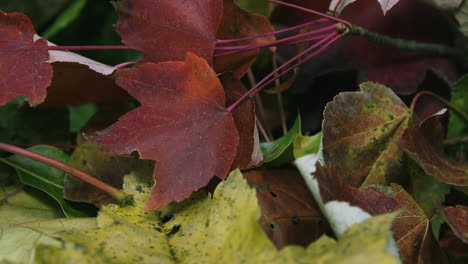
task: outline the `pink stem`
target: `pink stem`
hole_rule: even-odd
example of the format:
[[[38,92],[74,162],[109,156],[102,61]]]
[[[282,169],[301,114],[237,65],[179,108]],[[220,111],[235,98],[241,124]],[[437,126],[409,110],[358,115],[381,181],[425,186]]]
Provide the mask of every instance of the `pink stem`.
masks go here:
[[[217,54],[213,55],[215,56],[221,56],[228,55],[234,53],[242,52],[247,51],[253,49],[272,46],[276,46],[280,44],[289,44],[290,41],[292,41],[311,35],[313,35],[321,33],[332,30],[335,30],[337,25],[336,24],[334,25],[317,30],[312,31],[299,34],[289,37],[278,40],[270,43],[258,44],[247,45],[227,46],[223,46],[215,47],[215,50],[235,50],[233,51]]]
[[[120,64],[113,66],[118,69],[119,69],[123,68],[127,66],[133,65],[137,63],[136,61],[130,61],[128,62],[120,63]]]
[[[233,110],[242,102],[248,97],[252,97],[277,78],[278,78],[285,74],[290,70],[306,62],[321,52],[334,42],[347,33],[348,32],[340,33],[335,32],[330,34],[326,37],[292,58],[279,67],[264,78],[255,86],[230,106],[226,109],[229,111]],[[285,71],[280,74],[277,73],[292,63],[297,60],[305,54],[313,50],[319,46],[324,43],[326,43],[325,45],[299,62],[290,67]]]
[[[248,96],[252,97],[259,92],[268,85],[276,79],[281,77],[287,73],[291,70],[299,66],[308,61],[320,53],[333,43],[338,39],[343,36],[342,34],[334,33],[328,37],[327,40],[330,40],[329,41],[316,51],[309,55],[292,66],[291,66],[285,70],[281,73],[275,76],[275,78],[266,82],[262,85],[255,89],[256,90],[252,89],[254,91]],[[305,51],[300,54],[303,54],[308,51]]]
[[[48,49],[51,50],[124,50],[131,49],[130,47],[126,46],[48,46]]]
[[[0,150],[2,150],[23,156],[42,163],[51,166],[69,174],[100,189],[108,194],[115,199],[120,202],[124,202],[129,199],[129,195],[120,190],[113,187],[95,178],[84,172],[61,162],[28,150],[17,147],[6,143],[0,142]]]
[[[345,25],[349,27],[350,29],[352,26],[353,25],[349,22],[345,20],[340,19],[335,17],[324,14],[320,12],[309,9],[296,5],[289,3],[284,2],[277,0],[266,0],[268,1],[282,5],[288,6],[294,8],[307,12],[312,13],[316,15],[321,16],[328,19],[336,21]]]
[[[319,23],[325,22],[329,20],[326,19],[320,19],[302,24],[284,29],[266,33],[258,35],[240,38],[236,39],[220,40],[216,40],[216,44],[222,44],[242,41],[255,39],[278,34],[294,30],[304,27]]]

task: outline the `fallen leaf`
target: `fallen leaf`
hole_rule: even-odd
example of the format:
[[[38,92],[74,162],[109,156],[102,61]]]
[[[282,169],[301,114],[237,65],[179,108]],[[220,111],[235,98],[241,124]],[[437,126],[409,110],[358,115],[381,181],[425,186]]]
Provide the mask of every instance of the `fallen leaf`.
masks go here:
[[[401,211],[394,221],[392,228],[402,261],[404,263],[439,263],[439,253],[436,249],[436,243],[430,228],[430,221],[418,205],[408,193],[399,185],[393,184],[388,187],[380,185],[373,185],[363,188],[356,188],[349,185],[344,181],[346,172],[332,167],[323,167],[318,165],[317,172],[313,175],[317,178],[324,203],[335,200],[348,202],[352,205],[360,207],[371,215],[377,215],[389,212]]]
[[[343,92],[336,96],[325,108],[323,126],[323,153],[325,164],[346,172],[343,176],[343,182],[354,187],[366,186],[373,184],[385,184],[402,180],[404,165],[404,152],[395,141],[401,137],[406,128],[415,123],[417,119],[401,100],[393,93],[391,89],[379,84],[367,82],[361,85],[361,92]]]
[[[103,147],[92,143],[86,143],[77,147],[66,164],[83,171],[104,182],[118,189],[122,188],[123,176],[129,173],[135,168],[138,158],[127,155],[117,155],[113,154]],[[99,206],[106,203],[115,202],[113,198],[109,196],[101,190],[70,175],[66,174],[64,181],[64,197],[69,200],[90,203]]]
[[[348,36],[341,39],[308,63],[301,66],[301,73],[298,77],[296,83],[301,83],[308,88],[321,76],[330,73],[349,71],[354,71],[358,82],[369,81],[381,83],[391,88],[399,95],[414,95],[423,84],[427,76],[433,73],[442,84],[446,84],[447,88],[456,80],[457,72],[455,64],[448,59],[441,57],[430,56],[426,53],[413,51],[406,51],[372,43],[366,38],[354,36]],[[358,0],[345,8],[339,17],[370,31],[394,38],[430,43],[435,43],[452,46],[454,42],[451,27],[446,18],[446,14],[435,8],[420,1],[402,0],[387,12],[385,16],[382,15],[382,6],[375,0]],[[299,10],[283,6],[278,6],[273,13],[271,19],[272,23],[284,26],[292,26],[308,22],[321,17]],[[300,0],[290,0],[288,2],[321,12],[326,13],[330,4],[329,0],[304,1]],[[278,48],[278,52],[285,58],[290,58],[295,55],[290,50]],[[430,19],[431,27],[426,25]],[[381,0],[389,3],[396,1]],[[292,90],[300,88],[292,86]]]
[[[322,139],[322,132],[318,132],[318,133],[312,136],[305,136],[299,135],[294,139],[293,144],[293,148],[294,148],[293,152],[295,159],[297,159],[303,156],[310,154],[315,154],[319,152],[320,147]]]
[[[35,32],[32,23],[26,15],[19,13],[11,13],[7,14],[0,11],[0,34],[2,37],[0,44],[0,71],[4,73],[0,87],[0,105],[4,105],[9,101],[18,96],[23,95],[27,97],[30,105],[33,106],[42,102],[46,96],[46,88],[50,85],[52,77],[52,68],[47,62],[49,55],[47,51],[47,41],[43,39],[34,39]]]
[[[233,0],[224,0],[223,5],[223,17],[219,25],[216,37],[221,40],[236,39],[260,35],[266,33],[275,31],[275,30],[267,18],[261,15],[252,14],[238,7]],[[247,71],[259,53],[259,49],[255,49],[230,55],[215,57],[214,62],[214,68],[216,72],[220,73],[232,71],[237,78],[242,77]],[[256,45],[274,42],[276,39],[274,35],[263,37],[231,43],[215,45],[218,47],[238,45]],[[223,54],[226,50],[222,50],[218,51]]]
[[[361,263],[365,261],[377,261],[381,263],[398,263],[398,258],[386,252],[390,234],[389,229],[395,214],[377,216],[363,223],[353,226],[337,241],[324,236],[306,248],[295,246],[289,246],[278,251],[268,239],[257,222],[260,213],[260,209],[255,198],[255,191],[249,187],[238,171],[234,171],[229,178],[218,186],[212,197],[200,191],[183,203],[173,204],[155,212],[142,213],[143,205],[148,197],[148,185],[143,185],[137,178],[130,175],[126,178],[125,190],[135,195],[136,206],[120,207],[116,205],[108,205],[103,207],[98,219],[100,229],[80,232],[68,232],[59,234],[62,242],[61,247],[39,246],[37,252],[36,263],[127,263],[207,263],[311,263]]]
[[[204,59],[188,52],[185,61],[177,61],[143,64],[131,69],[119,70],[116,75],[116,82],[142,103],[142,106],[124,115],[114,124],[97,135],[94,139],[96,143],[106,146],[114,152],[120,154],[128,154],[135,150],[139,152],[140,158],[156,160],[156,168],[154,174],[156,184],[152,191],[152,195],[145,210],[156,209],[173,201],[181,201],[189,197],[191,193],[205,186],[214,175],[222,179],[226,177],[236,155],[239,138],[231,113],[225,109],[225,101],[223,88],[215,73]]]
[[[124,90],[116,85],[112,77],[112,73],[117,69],[82,56],[72,52],[55,50],[49,51],[50,57],[48,61],[52,66],[53,70],[53,76],[51,84],[47,89],[47,97],[40,107],[61,107],[69,105],[75,106],[90,103],[99,103],[97,104],[123,102],[129,98],[128,93]],[[49,42],[50,46],[55,45]]]
[[[183,60],[187,52],[191,52],[205,59],[209,65],[213,65],[213,54],[218,26],[222,16],[223,5],[222,0],[195,0],[191,1],[179,0],[164,0],[155,2],[151,0],[126,0],[126,1],[115,3],[114,5],[119,15],[119,20],[115,26],[122,39],[123,43],[134,49],[142,51],[146,53],[140,62],[157,62]]]
[[[317,206],[312,195],[301,176],[296,170],[286,169],[258,169],[245,172],[244,175],[248,182],[256,188],[258,202],[262,212],[259,222],[265,232],[279,250],[288,245],[299,245],[306,246],[318,238],[323,234],[330,234],[331,232],[324,217]]]
[[[446,221],[449,225],[452,230],[457,237],[466,244],[468,244],[468,206],[458,205],[454,207],[447,207],[443,208],[443,215]]]
[[[270,142],[265,142],[261,143],[261,147],[264,157],[264,162],[267,163],[271,162],[283,155],[288,155],[292,156],[293,150],[293,143],[296,138],[301,134],[301,121],[299,116],[295,122],[292,128],[288,132],[287,134],[280,138],[274,141]]]
[[[425,172],[442,182],[450,185],[468,194],[468,166],[464,164],[455,162],[445,155],[444,148],[442,143],[445,129],[441,123],[441,118],[444,116],[440,113],[427,118],[418,126],[413,126],[407,129],[399,141],[401,145],[408,154],[417,164],[423,168]]]
[[[235,125],[239,134],[239,145],[237,149],[236,159],[233,161],[232,169],[240,168],[242,170],[249,169],[259,165],[263,160],[263,156],[260,147],[260,141],[256,124],[255,104],[252,99],[248,99],[233,110],[232,113]],[[226,102],[227,106],[232,104],[247,92],[247,90],[240,80],[231,73],[225,73],[219,76],[221,82],[225,90]]]
[[[7,158],[9,165],[13,166],[17,171],[20,178],[21,182],[30,186],[40,189],[55,199],[59,204],[67,217],[79,217],[90,216],[87,212],[78,208],[68,201],[64,199],[63,194],[65,173],[55,168],[37,161],[32,160],[23,156],[15,154]],[[28,150],[32,151],[64,163],[68,162],[69,155],[55,147],[43,145],[39,145],[28,148]]]

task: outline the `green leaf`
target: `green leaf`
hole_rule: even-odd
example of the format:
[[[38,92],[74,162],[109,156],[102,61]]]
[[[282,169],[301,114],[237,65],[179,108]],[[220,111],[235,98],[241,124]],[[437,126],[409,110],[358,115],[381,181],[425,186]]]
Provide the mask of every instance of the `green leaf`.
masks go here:
[[[44,193],[38,190],[16,184],[16,185],[3,186],[0,190],[0,229],[0,262],[33,263],[35,252],[34,248],[39,244],[48,244],[60,246],[60,242],[52,236],[53,234],[65,230],[85,230],[97,228],[96,218],[64,219],[56,219],[64,216],[59,206],[49,197]]]
[[[17,171],[20,177],[21,182],[28,185],[39,189],[45,192],[55,199],[60,205],[64,213],[68,217],[81,217],[90,215],[86,211],[80,210],[70,202],[65,200],[63,197],[63,186],[65,173],[48,165],[41,163],[19,155],[12,155],[6,159],[0,159],[4,162],[14,167]],[[29,150],[54,159],[61,162],[66,163],[69,157],[68,155],[59,149],[54,147],[42,145],[40,145],[29,148]]]
[[[468,96],[468,75],[464,75],[454,86],[454,89],[452,95],[451,103],[457,107],[463,112],[468,113],[468,104],[467,100]],[[461,117],[451,110],[448,125],[447,138],[455,138],[468,135],[468,123]],[[455,153],[459,150],[464,150],[465,155],[468,155],[468,142],[454,147],[450,149]]]
[[[298,117],[295,122],[293,126],[286,135],[274,141],[261,143],[261,147],[264,157],[264,162],[267,163],[279,158],[283,153],[288,154],[288,152],[292,153],[293,149],[292,146],[293,142],[301,133],[301,124],[300,117]]]
[[[262,1],[254,0],[256,1],[248,0],[239,0],[235,2],[238,6],[247,11],[253,13],[260,14],[264,16],[268,17],[270,13],[270,5],[268,1]]]
[[[69,118],[67,109],[36,109],[28,107],[23,97],[17,97],[5,105],[0,106],[0,141],[16,144],[35,144],[40,143],[44,144],[53,143],[61,143],[66,144],[70,142],[70,134],[68,130],[69,124]]]
[[[74,0],[74,1],[70,3],[68,7],[63,11],[61,13],[55,20],[55,22],[49,27],[47,29],[42,35],[42,37],[47,39],[52,37],[62,30],[69,24],[76,19],[84,7],[87,1],[88,0]]]
[[[317,154],[319,150],[322,138],[322,133],[320,132],[312,136],[306,136],[298,135],[293,142],[294,150],[294,156],[296,159],[309,154]]]
[[[195,193],[190,199],[178,204],[172,204],[155,212],[142,213],[145,203],[149,196],[150,185],[147,181],[143,182],[133,175],[128,175],[125,180],[125,190],[134,194],[136,206],[120,207],[116,205],[103,206],[98,218],[99,229],[82,232],[68,232],[59,234],[63,244],[59,247],[44,245],[37,247],[36,263],[58,264],[62,263],[197,263],[362,263],[374,261],[380,263],[399,263],[398,258],[385,251],[392,236],[389,230],[395,214],[377,216],[352,227],[337,241],[325,236],[307,247],[288,246],[279,251],[275,247],[268,239],[257,222],[260,215],[260,211],[254,190],[249,187],[239,171],[234,171],[226,181],[219,184],[213,195],[202,192]]]
[[[69,131],[73,133],[79,132],[80,129],[84,127],[84,126],[98,110],[97,106],[94,104],[84,104],[86,105],[76,106],[68,106],[70,122],[70,126]]]

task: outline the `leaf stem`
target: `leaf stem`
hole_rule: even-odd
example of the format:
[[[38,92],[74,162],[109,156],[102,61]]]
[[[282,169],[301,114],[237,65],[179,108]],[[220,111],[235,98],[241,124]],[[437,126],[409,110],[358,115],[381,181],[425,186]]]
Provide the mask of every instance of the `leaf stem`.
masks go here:
[[[48,46],[48,50],[126,50],[131,49],[130,47],[122,45],[118,46]]]
[[[464,136],[454,138],[446,139],[443,142],[444,146],[448,146],[460,144],[464,143],[468,143],[468,135],[462,135]]]
[[[275,35],[279,34],[298,29],[315,24],[326,22],[329,21],[326,19],[320,19],[312,21],[302,24],[298,25],[284,29],[279,30],[265,33],[253,36],[251,36],[235,39],[220,40],[216,40],[216,44],[223,44],[237,42],[255,39],[273,35]]]
[[[463,118],[465,122],[468,122],[468,114],[463,111],[453,104],[444,98],[430,91],[428,91],[424,90],[415,95],[410,106],[411,111],[412,110],[413,112],[418,101],[422,95],[428,95],[437,99],[442,102],[449,108],[462,118]]]
[[[23,156],[42,163],[46,164],[69,174],[79,179],[96,187],[105,192],[117,201],[122,204],[126,203],[127,201],[131,200],[131,195],[129,195],[120,190],[113,187],[97,179],[82,171],[72,167],[68,165],[58,161],[34,152],[21,148],[6,143],[0,142],[0,150],[2,150]]]
[[[136,61],[128,61],[130,62],[125,62],[118,64],[114,66],[116,69],[120,69],[128,66],[133,65],[137,63]]]
[[[360,36],[368,39],[372,42],[378,45],[382,45],[404,50],[415,51],[424,51],[438,56],[451,57],[461,62],[466,64],[468,61],[468,54],[466,51],[440,44],[426,43],[414,41],[395,38],[390,37],[371,32],[361,27],[356,25],[352,25],[349,29],[349,34],[351,35]]]
[[[337,40],[343,36],[347,33],[347,31],[340,33],[334,32],[329,35],[289,60],[273,71],[265,77],[255,86],[230,106],[226,110],[231,111],[234,109],[247,98],[255,96],[259,92],[273,81],[282,76],[292,69],[297,67],[308,61],[320,53]],[[314,49],[318,49],[303,59],[300,58],[304,55],[314,50]],[[293,65],[283,71],[279,75],[277,73],[292,64]],[[323,44],[321,48],[318,47]],[[299,61],[294,64],[293,63]]]

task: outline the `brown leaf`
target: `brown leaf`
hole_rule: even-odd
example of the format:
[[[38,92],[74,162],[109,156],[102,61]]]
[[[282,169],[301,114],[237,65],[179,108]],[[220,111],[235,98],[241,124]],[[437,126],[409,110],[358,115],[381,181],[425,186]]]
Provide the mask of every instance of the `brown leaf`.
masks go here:
[[[277,169],[273,170],[261,169],[245,172],[244,176],[257,190],[257,197],[262,211],[262,215],[259,221],[264,230],[268,236],[279,249],[287,245],[293,244],[306,246],[318,238],[325,233],[331,233],[326,221],[318,208],[310,191],[301,176],[296,170],[286,169]]]
[[[335,167],[346,173],[341,177],[349,177],[343,180],[346,184],[356,187],[365,186],[373,184],[385,184],[391,182],[398,182],[402,176],[404,152],[394,141],[400,138],[406,128],[418,120],[401,100],[388,88],[382,85],[368,82],[361,85],[361,92],[343,92],[336,96],[332,102],[328,103],[324,111],[323,132],[323,154],[326,165]]]
[[[444,128],[441,123],[442,115],[437,114],[427,118],[418,126],[414,126],[406,130],[402,138],[399,139],[399,142],[412,159],[416,161],[425,171],[428,174],[434,177],[440,181],[450,185],[468,194],[468,166],[464,164],[455,162],[445,155],[442,142],[444,137]]]
[[[88,103],[113,103],[122,102],[128,99],[129,95],[126,91],[116,85],[112,77],[112,73],[116,70],[115,68],[84,57],[72,52],[53,50],[49,51],[50,57],[49,61],[52,65],[54,73],[51,85],[47,89],[47,98],[39,107],[62,107],[68,105],[80,105]],[[54,45],[50,42],[49,45]]]
[[[468,206],[458,205],[455,207],[445,207],[443,210],[443,215],[446,221],[449,225],[456,236],[462,241],[468,245]]]
[[[377,185],[373,185],[366,187],[356,188],[349,185],[344,182],[343,171],[333,167],[323,167],[318,163],[316,173],[313,175],[318,179],[321,194],[325,202],[333,200],[346,201],[353,205],[358,206],[373,216],[398,210],[402,211],[394,222],[392,229],[399,251],[403,263],[439,263],[439,257],[434,238],[430,226],[430,222],[422,210],[409,194],[399,185],[393,184],[388,187]]]

